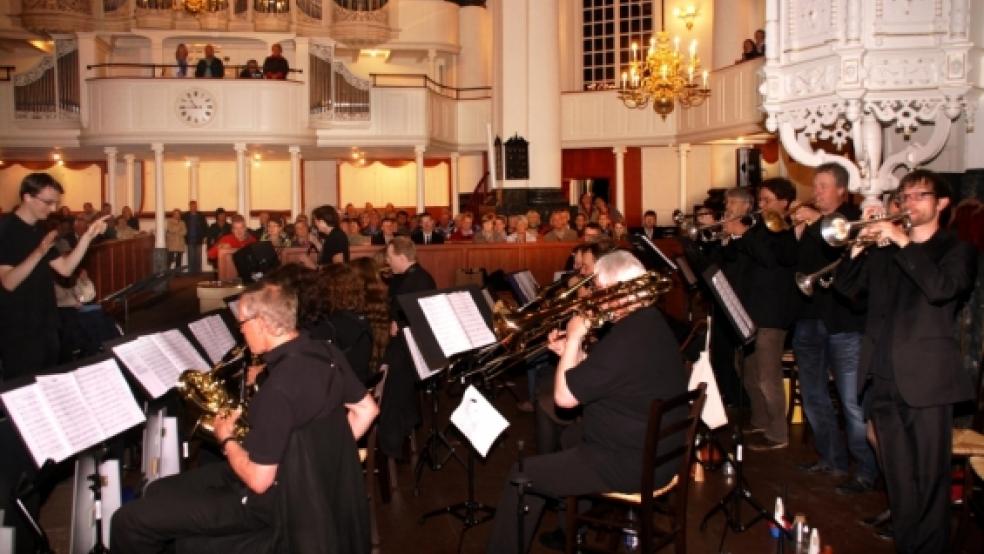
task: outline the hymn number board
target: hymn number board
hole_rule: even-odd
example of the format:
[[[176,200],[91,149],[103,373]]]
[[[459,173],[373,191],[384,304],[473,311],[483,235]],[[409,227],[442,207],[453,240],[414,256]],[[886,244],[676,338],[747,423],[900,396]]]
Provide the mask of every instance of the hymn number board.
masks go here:
[[[529,143],[517,134],[505,141],[504,147],[505,153],[505,179],[510,180],[520,180],[529,178]]]

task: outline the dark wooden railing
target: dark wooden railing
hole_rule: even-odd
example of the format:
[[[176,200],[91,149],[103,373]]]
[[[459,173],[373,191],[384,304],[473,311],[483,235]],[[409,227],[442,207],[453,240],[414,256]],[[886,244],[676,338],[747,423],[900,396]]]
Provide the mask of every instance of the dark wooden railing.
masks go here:
[[[442,84],[435,81],[425,74],[369,73],[373,87],[386,88],[425,88],[437,94],[457,100],[470,100],[491,98],[491,87],[470,87],[460,88]]]
[[[146,70],[146,78],[170,77],[180,66],[176,64],[120,63],[110,63],[90,64],[86,66],[86,70],[101,69],[105,69],[109,71],[116,69],[132,70],[135,69],[142,73],[142,70]],[[223,78],[228,79],[240,79],[239,74],[247,65],[224,65],[225,74]],[[187,78],[194,78],[195,64],[189,64]],[[304,71],[300,69],[292,68],[288,71],[293,74],[300,74]],[[134,77],[134,75],[124,75],[128,78]],[[113,75],[107,75],[107,77],[113,77]]]
[[[97,299],[101,299],[130,285],[147,278],[153,273],[154,236],[149,235],[140,235],[130,239],[102,241],[91,246],[81,265],[86,270],[96,289]]]

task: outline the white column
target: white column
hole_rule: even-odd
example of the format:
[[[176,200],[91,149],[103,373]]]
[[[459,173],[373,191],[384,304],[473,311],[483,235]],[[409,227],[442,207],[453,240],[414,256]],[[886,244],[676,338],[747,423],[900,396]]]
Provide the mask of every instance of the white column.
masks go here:
[[[107,182],[106,201],[110,203],[114,210],[119,210],[117,195],[117,177],[116,164],[118,151],[116,147],[107,147],[103,149],[107,157]]]
[[[528,29],[530,25],[527,17],[529,0],[492,0],[487,4],[493,19],[493,46],[492,50],[493,68],[491,81],[493,97],[493,134],[499,136],[504,141],[517,134],[531,140],[529,132],[529,103],[528,70],[529,60]],[[506,180],[504,175],[498,175],[503,188],[527,188],[529,180]],[[535,153],[531,150],[531,161]],[[556,27],[555,21],[549,26]]]
[[[486,86],[490,85],[489,72],[489,62],[491,58],[491,23],[489,19],[489,10],[482,6],[466,5],[459,8],[459,41],[460,49],[457,56],[457,86],[464,88]]]
[[[297,217],[301,212],[302,208],[301,203],[301,161],[300,146],[289,146],[290,160],[291,201],[291,217],[292,221],[296,221]]]
[[[560,50],[558,17],[559,13],[558,0],[535,0],[528,3],[528,52],[528,88],[526,94],[528,100],[529,180],[529,186],[537,188],[561,188],[561,137]]]
[[[154,152],[155,164],[154,170],[155,200],[155,246],[158,250],[166,248],[165,237],[165,207],[163,153],[164,150],[163,143],[153,143],[150,149]]]
[[[425,208],[425,178],[424,155],[426,148],[424,145],[416,145],[414,148],[416,168],[416,186],[417,196],[416,200],[417,204],[416,207],[417,213],[422,213]]]
[[[200,157],[190,157],[185,160],[188,162],[189,180],[189,201],[197,201],[199,196],[199,185],[200,163]]]
[[[679,203],[678,208],[685,213],[687,210],[687,164],[688,154],[690,150],[690,145],[686,143],[678,145],[679,161]]]
[[[625,209],[625,179],[624,162],[626,150],[624,145],[614,146],[613,151],[615,155],[616,166],[615,191],[616,209],[624,217],[626,216]]]
[[[234,148],[236,155],[236,176],[237,198],[237,213],[243,216],[249,225],[248,203],[249,195],[247,181],[247,172],[248,168],[246,158],[246,147],[245,143],[235,143]]]
[[[460,208],[459,204],[460,188],[460,165],[459,167],[460,155],[457,151],[450,154],[451,164],[451,196],[450,205],[452,214],[458,214]]]
[[[140,207],[134,205],[135,201],[136,176],[135,171],[135,155],[129,153],[124,155],[126,178],[125,176],[126,188],[124,199],[125,205],[130,206],[133,211],[134,211],[135,215]]]

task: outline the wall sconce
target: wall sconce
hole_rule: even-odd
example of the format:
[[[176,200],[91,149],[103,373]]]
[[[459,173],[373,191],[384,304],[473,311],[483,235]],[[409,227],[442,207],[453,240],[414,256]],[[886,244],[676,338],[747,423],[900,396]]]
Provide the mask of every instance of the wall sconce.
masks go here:
[[[685,8],[675,7],[673,10],[673,15],[684,22],[688,31],[692,29],[695,19],[699,14],[697,6],[693,4],[688,4]]]

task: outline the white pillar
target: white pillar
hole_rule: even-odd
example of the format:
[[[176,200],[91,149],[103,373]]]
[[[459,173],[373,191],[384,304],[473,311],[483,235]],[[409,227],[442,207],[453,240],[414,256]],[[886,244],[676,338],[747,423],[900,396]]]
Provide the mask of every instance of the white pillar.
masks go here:
[[[517,134],[530,140],[529,127],[528,48],[528,0],[491,0],[488,4],[493,20],[493,77],[491,81],[493,96],[493,134],[499,136],[504,141]],[[529,181],[524,180],[506,180],[506,175],[498,175],[503,188],[527,188]],[[550,26],[556,27],[555,20]]]
[[[458,87],[464,88],[486,86],[490,85],[489,72],[489,62],[491,58],[491,23],[489,19],[489,10],[482,6],[467,5],[459,7],[459,40],[460,48],[457,58],[456,74]]]
[[[237,213],[243,216],[249,226],[248,202],[249,194],[247,180],[247,172],[248,168],[245,155],[246,151],[246,147],[245,143],[235,143],[234,148],[236,155],[236,176],[237,198]]]
[[[290,160],[291,201],[291,216],[292,222],[296,220],[302,209],[301,202],[301,161],[300,146],[289,146]]]
[[[528,2],[527,50],[528,87],[526,93],[528,99],[529,186],[537,188],[561,188],[561,136],[560,51],[558,18],[559,14],[559,0],[534,0]]]
[[[136,215],[140,207],[134,205],[135,201],[136,176],[135,169],[135,155],[129,153],[124,155],[126,176],[125,180],[126,184],[126,189],[124,199],[125,205],[130,206]]]
[[[158,250],[166,248],[165,237],[165,207],[163,153],[164,150],[163,143],[153,143],[150,149],[154,152],[155,164],[154,170],[155,175],[154,179],[155,191],[155,246]]]
[[[422,213],[425,208],[425,178],[424,155],[426,148],[424,145],[416,145],[414,148],[416,168],[416,186],[417,196],[416,200],[417,204],[416,207],[417,213]]]
[[[117,176],[116,157],[118,151],[116,147],[107,147],[103,149],[107,157],[107,184],[106,201],[110,203],[117,211],[120,207],[117,203]]]
[[[457,151],[450,154],[451,166],[451,196],[450,205],[452,214],[458,214],[460,208],[459,204],[460,188],[460,171],[459,162],[460,155]],[[479,214],[475,214],[477,218]]]
[[[687,210],[687,164],[688,154],[690,150],[690,145],[686,143],[678,145],[679,161],[679,203],[678,207],[684,214]]]
[[[190,157],[187,158],[189,174],[189,201],[197,201],[199,194],[200,157]]]
[[[626,150],[624,145],[614,146],[613,151],[615,155],[616,166],[615,191],[616,209],[624,217],[626,216],[625,209],[625,166],[624,162]]]

